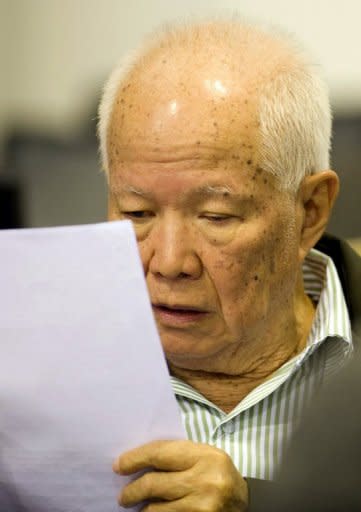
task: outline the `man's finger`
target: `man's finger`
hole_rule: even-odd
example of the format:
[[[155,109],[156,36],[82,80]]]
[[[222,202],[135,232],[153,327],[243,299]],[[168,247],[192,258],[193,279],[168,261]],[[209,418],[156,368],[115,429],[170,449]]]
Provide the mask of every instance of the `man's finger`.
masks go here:
[[[195,512],[199,511],[204,510],[202,507],[198,509],[194,508],[194,503],[192,506],[192,503],[188,498],[184,498],[170,502],[165,501],[163,502],[154,502],[147,504],[143,509],[142,507],[142,512],[191,512],[189,511]]]
[[[182,471],[190,468],[197,462],[200,452],[202,446],[206,447],[206,445],[199,445],[190,441],[156,441],[144,445],[125,453],[113,462],[113,470],[118,473],[125,474],[131,474],[147,468],[153,468],[165,471]]]
[[[192,481],[190,475],[189,477],[184,473],[149,472],[145,474],[125,487],[119,497],[119,504],[126,507],[132,506],[143,501],[154,499],[169,501],[177,500],[186,496],[192,492]]]
[[[201,512],[205,510],[211,510],[213,509],[200,501],[195,503],[188,497],[182,499],[176,500],[172,502],[155,502],[147,504],[142,510],[142,512]]]

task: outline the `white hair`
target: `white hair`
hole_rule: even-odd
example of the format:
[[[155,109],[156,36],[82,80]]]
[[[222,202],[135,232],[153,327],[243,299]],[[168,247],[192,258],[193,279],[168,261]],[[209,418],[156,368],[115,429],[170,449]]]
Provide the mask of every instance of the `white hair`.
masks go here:
[[[258,143],[259,163],[264,169],[278,178],[280,187],[293,192],[297,190],[304,176],[312,174],[329,168],[329,156],[331,136],[331,113],[327,87],[321,76],[318,68],[308,58],[292,37],[278,30],[261,28],[259,25],[246,23],[238,18],[227,21],[212,21],[167,27],[153,36],[115,67],[104,87],[99,109],[98,131],[102,168],[109,177],[109,166],[107,150],[107,137],[116,96],[123,82],[135,67],[146,66],[148,56],[156,50],[163,49],[169,50],[180,45],[192,55],[196,43],[215,44],[223,49],[230,49],[238,51],[237,44],[242,42],[246,52],[256,43],[261,50],[261,56],[265,63],[275,57],[270,52],[270,43],[275,43],[276,53],[288,59],[275,59],[267,78],[258,82],[258,108],[259,138]]]

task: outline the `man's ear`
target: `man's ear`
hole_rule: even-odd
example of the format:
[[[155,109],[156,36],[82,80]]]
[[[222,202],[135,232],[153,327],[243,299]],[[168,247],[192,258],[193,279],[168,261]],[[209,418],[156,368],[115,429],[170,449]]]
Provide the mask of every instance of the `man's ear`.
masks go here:
[[[331,213],[333,205],[337,197],[339,189],[339,180],[337,174],[331,170],[326,170],[304,178],[298,192],[298,203],[301,210],[301,221],[300,258],[302,262],[308,252],[317,242],[323,234]]]

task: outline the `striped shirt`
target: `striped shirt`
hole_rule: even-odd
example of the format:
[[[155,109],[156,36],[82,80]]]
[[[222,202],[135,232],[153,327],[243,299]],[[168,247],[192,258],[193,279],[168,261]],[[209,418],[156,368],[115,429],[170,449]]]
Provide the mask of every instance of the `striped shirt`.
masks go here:
[[[346,361],[352,352],[352,338],[350,321],[340,281],[333,261],[323,253],[313,249],[306,258],[303,267],[303,274],[305,291],[317,306],[315,316],[305,349],[282,366],[263,383],[250,392],[228,415],[193,388],[177,378],[171,377],[172,384],[180,409],[182,419],[188,438],[197,442],[208,443],[224,450],[229,454],[242,476],[263,479],[272,479],[281,459],[282,452],[298,419],[311,396],[328,375],[338,370]]]

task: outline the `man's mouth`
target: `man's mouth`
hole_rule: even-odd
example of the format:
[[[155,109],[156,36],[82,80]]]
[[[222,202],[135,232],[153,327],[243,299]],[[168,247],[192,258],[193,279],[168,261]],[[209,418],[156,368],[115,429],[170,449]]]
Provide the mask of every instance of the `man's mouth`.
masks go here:
[[[199,321],[209,314],[209,312],[205,310],[195,306],[179,304],[180,305],[171,305],[159,303],[152,305],[155,316],[161,323],[166,325],[173,326],[181,326]]]

